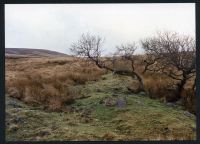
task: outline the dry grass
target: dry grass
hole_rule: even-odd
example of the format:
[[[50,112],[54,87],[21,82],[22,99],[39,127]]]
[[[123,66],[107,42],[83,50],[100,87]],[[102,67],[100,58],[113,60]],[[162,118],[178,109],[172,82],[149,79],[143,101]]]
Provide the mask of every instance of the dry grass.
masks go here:
[[[165,76],[156,74],[149,74],[151,73],[143,75],[144,83],[146,92],[148,93],[151,98],[159,98],[163,99],[167,97],[167,95],[166,91],[170,89],[170,88],[173,89],[173,87],[174,81],[170,79]],[[173,93],[172,91],[171,93]]]
[[[92,63],[88,61],[72,58],[74,57],[63,57],[56,58],[26,58],[10,59],[6,59],[6,87],[5,91],[12,96],[17,98],[22,99],[27,102],[31,103],[35,102],[44,105],[49,105],[50,109],[53,109],[53,102],[55,102],[56,109],[60,109],[62,107],[63,103],[67,103],[67,101],[73,101],[74,97],[80,94],[79,90],[75,90],[75,88],[69,88],[69,86],[84,84],[88,81],[97,81],[101,75],[107,72],[98,68]],[[176,95],[176,91],[173,85],[177,83],[177,82],[161,74],[157,74],[149,73],[142,74],[143,67],[141,59],[135,61],[136,67],[136,71],[142,76],[144,83],[145,89],[148,94],[151,98],[159,99],[164,102],[172,100]],[[191,112],[195,113],[195,96],[191,89],[193,83],[193,79],[186,84],[185,91],[182,95],[183,99],[183,105]],[[131,70],[130,62],[125,62],[118,60],[113,66],[112,63],[108,63],[109,66],[115,69],[122,69]],[[62,100],[64,96],[66,100]]]
[[[195,139],[195,124],[194,119],[185,115],[183,110],[169,107],[157,101],[144,96],[131,94],[127,89],[127,85],[130,85],[133,90],[137,83],[130,78],[130,84],[127,78],[115,78],[110,74],[103,76],[102,80],[97,80],[106,72],[98,68],[93,64],[80,60],[75,60],[72,58],[21,58],[17,59],[6,59],[6,94],[19,99],[29,104],[20,103],[22,109],[16,109],[7,104],[7,119],[12,116],[9,121],[12,125],[8,126],[7,140],[32,140],[36,139],[41,140],[126,140],[183,140]],[[162,75],[153,75],[148,73],[142,76],[146,90],[152,98],[164,99],[166,93],[165,89],[174,81]],[[124,98],[124,94],[127,94],[127,108],[110,107],[100,104],[100,100],[108,99],[109,91],[116,95],[120,98]],[[185,105],[194,109],[191,104],[196,101],[190,98],[195,96],[192,91],[188,93],[183,93]],[[25,122],[14,125],[12,121],[17,116]],[[37,133],[42,130],[47,130],[51,135],[42,136]],[[46,111],[59,111],[66,110],[66,113],[46,113]],[[34,111],[32,105],[41,106],[45,111],[36,108]],[[137,72],[141,74],[142,67],[138,63]],[[121,63],[118,65],[121,69],[122,66],[127,67],[126,64]],[[7,102],[12,102],[9,96]],[[56,123],[57,128],[51,128]],[[89,81],[98,81],[96,82],[86,83]],[[169,133],[162,133],[166,131],[166,127]],[[80,88],[84,89],[82,92]],[[83,97],[85,99],[78,99]],[[70,107],[66,105],[71,104]],[[12,100],[17,101],[19,101],[15,99]]]
[[[157,73],[147,72],[143,74],[144,66],[142,62],[142,56],[138,56],[136,60],[135,61],[135,71],[142,77],[144,84],[145,90],[149,96],[150,97],[154,99],[160,99],[160,101],[165,102],[169,102],[174,100],[175,98],[176,100],[177,93],[177,89],[176,84],[179,82],[173,79],[172,79],[161,73]],[[192,78],[186,83],[185,88],[185,90],[183,91],[181,95],[182,97],[182,105],[188,110],[193,113],[196,113],[196,106],[195,97],[195,93],[191,88],[194,82],[194,78]],[[121,61],[120,59],[116,61],[113,67],[115,68],[113,69],[118,69],[131,70],[131,63],[128,61]]]
[[[148,73],[143,75],[145,89],[148,94],[151,98],[159,99],[163,102],[167,102],[171,101],[176,97],[177,93],[176,85],[178,81],[177,81],[165,76],[166,75],[158,74]],[[186,85],[184,90],[181,94],[182,100],[182,104],[186,109],[195,114],[196,112],[196,108],[195,93],[191,88],[193,83],[190,81],[194,81],[192,80],[190,80]]]
[[[6,92],[11,96],[19,99],[27,103],[34,105],[38,105],[43,106],[44,109],[54,111],[58,111],[62,110],[64,105],[73,103],[75,99],[81,95],[80,90],[76,88],[71,88],[71,86],[79,85],[80,84],[84,84],[88,81],[97,81],[104,72],[94,66],[92,67],[86,67],[87,64],[83,61],[75,61],[74,63],[72,59],[62,59],[64,58],[58,59],[59,58],[53,59],[43,58],[39,59],[39,58],[33,59],[35,58],[26,59],[27,64],[24,63],[25,59],[21,58],[14,61],[11,59],[6,59]]]

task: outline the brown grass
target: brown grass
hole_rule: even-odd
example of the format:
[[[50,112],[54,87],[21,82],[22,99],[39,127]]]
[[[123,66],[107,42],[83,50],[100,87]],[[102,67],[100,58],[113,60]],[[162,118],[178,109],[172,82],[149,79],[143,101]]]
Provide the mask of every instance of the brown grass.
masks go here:
[[[141,76],[143,80],[146,93],[152,98],[155,99],[160,99],[160,101],[164,102],[168,102],[172,101],[176,98],[177,94],[177,86],[175,85],[179,82],[176,80],[172,79],[161,73],[156,73],[150,72],[142,73],[144,69],[144,63],[142,63],[142,56],[139,56],[136,60],[134,66],[135,64],[135,71]],[[194,82],[194,78],[192,78],[186,83],[184,91],[181,93],[182,99],[182,105],[188,110],[193,113],[196,113],[196,106],[195,97],[195,93],[191,88]],[[114,69],[118,69],[131,70],[131,63],[127,61],[125,61],[117,60],[114,66]],[[134,88],[135,84],[132,88]],[[111,65],[110,65],[111,67],[113,66]]]
[[[173,87],[174,81],[166,77],[167,76],[160,75],[156,74],[158,75],[151,73],[153,74],[148,73],[150,74],[146,74],[143,76],[145,89],[147,93],[148,93],[151,98],[162,98],[166,97],[166,93],[169,88],[173,89]]]
[[[36,103],[45,106],[50,109],[60,109],[64,103],[69,103],[76,99],[77,95],[81,96],[80,95],[80,91],[75,88],[69,87],[75,85],[84,84],[88,81],[98,81],[99,77],[107,72],[96,67],[94,63],[89,62],[82,59],[75,59],[71,57],[62,58],[28,58],[10,59],[6,59],[6,83],[5,91],[12,96],[25,101],[29,103]],[[136,71],[142,76],[144,83],[145,89],[148,95],[152,98],[159,99],[164,102],[169,101],[176,96],[175,88],[174,85],[178,82],[174,80],[161,74],[157,74],[149,73],[142,74],[143,66],[141,63],[141,60],[136,60]],[[194,92],[190,89],[193,83],[193,79],[186,84],[185,91],[182,95],[183,99],[183,105],[191,112],[195,113],[195,107],[196,105]],[[107,64],[114,69],[122,69],[131,70],[130,63],[118,60],[113,67],[111,62]]]
[[[43,106],[44,109],[54,111],[58,111],[62,110],[64,105],[73,103],[75,99],[81,95],[80,90],[74,87],[75,85],[84,84],[88,81],[95,81],[99,79],[101,75],[105,73],[105,72],[101,70],[94,66],[92,67],[86,67],[84,62],[78,61],[75,62],[63,59],[59,60],[46,60],[44,57],[42,62],[39,62],[38,59],[28,59],[28,62],[33,65],[28,65],[26,64],[22,65],[23,62],[20,58],[17,62],[7,60],[6,81],[6,92],[11,96],[19,99],[27,103],[34,105],[38,105]],[[10,75],[14,74],[14,76]]]
[[[176,96],[177,95],[176,90],[176,85],[178,81],[177,81],[165,76],[166,75],[158,74],[148,73],[143,75],[145,89],[148,95],[152,98],[159,99],[163,102],[167,102],[173,100]],[[191,88],[193,83],[190,81],[194,81],[192,80],[190,80],[185,86],[185,88],[183,92],[181,94],[182,100],[182,104],[186,109],[195,114],[196,112],[196,108],[195,93]]]

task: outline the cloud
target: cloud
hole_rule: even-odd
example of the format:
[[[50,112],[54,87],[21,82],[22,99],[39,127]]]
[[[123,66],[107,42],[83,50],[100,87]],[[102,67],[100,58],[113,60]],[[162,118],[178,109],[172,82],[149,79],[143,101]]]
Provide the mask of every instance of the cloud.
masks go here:
[[[31,48],[40,48],[59,51],[59,52],[70,53],[69,48],[72,43],[78,40],[78,39],[82,33],[89,32],[93,34],[98,34],[105,38],[106,40],[104,44],[105,53],[113,52],[115,46],[127,42],[138,41],[143,38],[153,35],[157,30],[165,30],[176,31],[182,34],[186,34],[195,35],[195,5],[190,3],[191,4],[5,4],[5,40],[6,47]],[[137,52],[141,52],[140,48]]]

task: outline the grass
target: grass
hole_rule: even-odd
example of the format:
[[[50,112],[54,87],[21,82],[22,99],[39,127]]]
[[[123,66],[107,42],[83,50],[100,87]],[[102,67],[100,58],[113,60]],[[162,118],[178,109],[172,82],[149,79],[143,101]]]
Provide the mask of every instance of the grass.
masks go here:
[[[98,69],[94,64],[89,61],[80,60],[79,58],[68,57],[64,57],[48,58],[40,57],[42,58],[26,58],[10,59],[6,58],[6,93],[8,93],[14,97],[18,98],[31,104],[35,103],[41,105],[45,104],[46,109],[53,111],[57,111],[62,110],[63,104],[72,101],[77,98],[85,97],[85,94],[81,95],[78,87],[74,87],[74,85],[83,85],[89,81],[98,81],[101,76],[106,73],[106,71]],[[136,62],[136,71],[140,74],[143,79],[145,89],[149,97],[156,99],[160,99],[160,101],[164,102],[172,100],[177,97],[176,90],[172,85],[178,82],[167,77],[160,73],[152,74],[154,73],[148,72],[142,75],[143,67],[142,60],[142,56],[138,56]],[[192,79],[188,81],[182,94],[182,103],[186,110],[190,111],[192,113],[196,114],[196,102],[195,95],[194,91],[190,91],[194,81],[194,77]],[[101,85],[97,88],[100,92],[102,86],[104,91],[110,93],[110,91],[120,91],[119,85],[123,85],[128,78],[124,78],[126,80],[121,83],[116,83],[114,87],[105,88],[105,86]],[[126,69],[130,69],[130,63],[125,61],[119,60],[114,66],[114,70],[115,68]],[[129,79],[130,85],[128,87],[134,91],[138,88],[138,82]],[[27,81],[25,76],[33,77]],[[108,63],[109,67],[113,67],[112,63]],[[46,92],[46,96],[43,96],[43,90]],[[48,99],[48,102],[44,102],[43,99],[45,100]],[[110,78],[110,83],[114,83],[113,82]],[[36,72],[36,76],[32,75]],[[40,77],[37,82],[37,77]],[[45,85],[43,89],[42,86]]]
[[[65,104],[69,104],[73,103],[75,99],[79,98],[84,97],[80,92],[78,85],[84,85],[88,81],[97,81],[101,75],[105,73],[104,71],[97,68],[93,66],[87,67],[87,63],[80,61],[80,60],[73,62],[71,58],[59,58],[61,59],[56,58],[52,58],[52,61],[48,58],[41,58],[39,62],[37,57],[36,59],[30,58],[25,61],[31,65],[23,64],[23,58],[22,58],[15,61],[15,62],[11,59],[6,59],[6,91],[10,96],[21,100],[31,105],[38,105],[43,106],[45,110],[54,111],[62,111]],[[82,67],[82,69],[79,68]]]
[[[180,107],[172,107],[168,106],[164,103],[159,102],[159,100],[150,99],[150,98],[142,94],[131,94],[125,86],[130,84],[128,78],[120,77],[113,77],[112,74],[108,74],[101,77],[101,80],[94,82],[86,82],[86,84],[77,86],[85,97],[86,98],[78,99],[71,105],[66,105],[66,111],[58,113],[54,112],[45,112],[38,108],[29,106],[18,100],[6,96],[6,122],[11,124],[6,126],[6,140],[48,140],[74,140],[72,141],[81,140],[196,140],[196,120],[194,115],[189,116],[185,115],[185,111]],[[112,99],[113,101],[126,98],[127,104],[123,107],[119,107],[115,104],[107,106],[105,100]],[[22,107],[20,108],[15,108],[7,104],[13,101]],[[18,119],[15,123],[11,121]]]

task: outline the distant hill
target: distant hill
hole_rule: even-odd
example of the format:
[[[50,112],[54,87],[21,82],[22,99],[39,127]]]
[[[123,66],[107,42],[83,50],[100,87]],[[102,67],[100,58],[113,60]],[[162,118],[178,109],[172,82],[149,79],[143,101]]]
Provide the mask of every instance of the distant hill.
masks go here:
[[[67,56],[69,55],[65,54],[59,52],[47,50],[41,49],[36,49],[20,48],[5,48],[5,56],[8,57],[45,57],[60,56]]]

